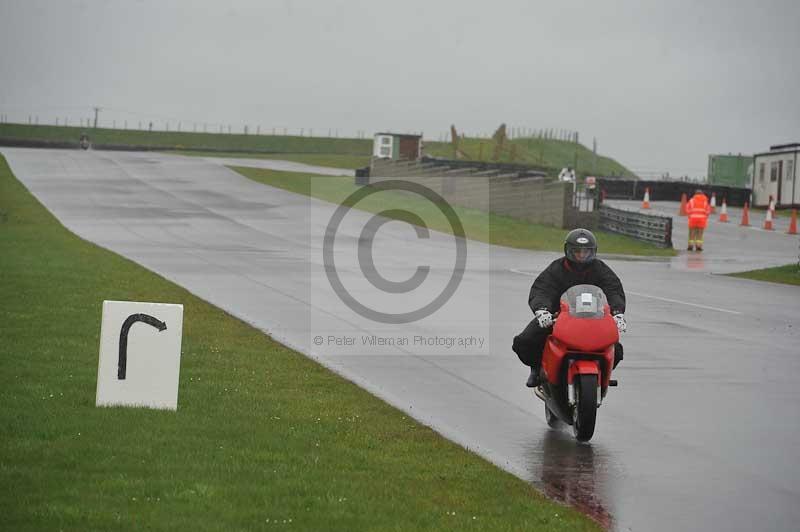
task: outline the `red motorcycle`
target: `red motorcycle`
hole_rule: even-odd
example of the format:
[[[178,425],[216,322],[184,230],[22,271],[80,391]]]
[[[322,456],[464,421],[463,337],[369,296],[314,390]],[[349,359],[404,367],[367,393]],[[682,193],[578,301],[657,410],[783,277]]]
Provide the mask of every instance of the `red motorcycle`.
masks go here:
[[[599,287],[591,285],[577,285],[566,291],[560,299],[560,309],[551,334],[545,344],[541,369],[541,384],[534,393],[545,402],[545,415],[549,427],[556,427],[562,422],[572,425],[575,438],[580,441],[589,441],[594,433],[597,410],[606,394],[609,386],[617,386],[617,381],[610,379],[615,357],[615,346],[619,339],[618,328],[612,315],[605,295]]]

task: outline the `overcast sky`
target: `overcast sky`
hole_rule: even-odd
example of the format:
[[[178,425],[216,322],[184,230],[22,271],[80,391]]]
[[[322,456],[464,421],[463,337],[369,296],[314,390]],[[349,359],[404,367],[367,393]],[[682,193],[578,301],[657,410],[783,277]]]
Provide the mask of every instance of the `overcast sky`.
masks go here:
[[[28,114],[38,115],[41,123],[92,116],[91,106],[102,106],[101,124],[148,121],[191,129],[193,123],[241,127],[313,129],[315,134],[391,131],[421,131],[435,141],[453,124],[466,133],[490,133],[502,122],[515,127],[576,129],[587,147],[597,136],[599,151],[642,173],[668,171],[675,175],[705,175],[708,153],[763,151],[772,143],[800,142],[800,3],[796,1],[617,1],[591,2],[516,0],[471,1],[397,0],[268,0],[252,1],[186,0],[0,0],[0,111],[14,121],[27,121]]]

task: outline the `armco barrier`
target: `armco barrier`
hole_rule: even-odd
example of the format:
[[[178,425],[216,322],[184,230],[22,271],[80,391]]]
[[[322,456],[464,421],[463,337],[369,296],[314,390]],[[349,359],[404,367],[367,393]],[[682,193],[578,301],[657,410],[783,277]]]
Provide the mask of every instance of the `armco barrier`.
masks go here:
[[[660,247],[672,248],[672,218],[668,217],[638,213],[600,205],[600,227],[608,231],[621,234],[652,243]]]

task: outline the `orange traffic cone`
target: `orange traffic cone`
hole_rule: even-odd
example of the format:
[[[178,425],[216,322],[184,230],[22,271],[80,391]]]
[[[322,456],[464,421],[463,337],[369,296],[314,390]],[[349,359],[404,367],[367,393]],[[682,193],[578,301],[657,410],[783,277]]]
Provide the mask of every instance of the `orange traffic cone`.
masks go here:
[[[719,222],[723,222],[725,223],[729,221],[727,211],[727,207],[726,200],[727,199],[723,198],[720,214],[719,218]]]
[[[650,203],[649,188],[646,188],[642,205],[641,209],[649,209],[650,207]]]
[[[763,229],[768,230],[773,230],[774,228],[773,226],[772,211],[771,209],[767,209],[766,214],[765,221],[764,219]]]
[[[713,191],[712,194],[710,201],[710,212],[712,213],[716,212],[716,195]]]
[[[745,202],[740,225],[743,226],[748,226],[750,225],[749,220],[749,215],[748,202]]]
[[[792,212],[790,224],[789,229],[787,232],[789,234],[798,234],[797,225],[797,210],[793,208]]]
[[[679,213],[680,216],[686,216],[688,215],[687,210],[687,197],[686,193],[683,193],[681,197],[681,201]]]

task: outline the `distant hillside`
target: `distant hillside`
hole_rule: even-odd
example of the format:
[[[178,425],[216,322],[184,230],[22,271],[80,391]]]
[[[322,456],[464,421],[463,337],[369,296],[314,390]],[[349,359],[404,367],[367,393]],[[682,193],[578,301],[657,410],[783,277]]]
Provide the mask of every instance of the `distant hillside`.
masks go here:
[[[372,152],[372,138],[362,139],[269,135],[149,131],[18,124],[0,124],[0,146],[4,140],[72,143],[76,145],[82,132],[87,132],[94,144],[115,147],[130,147],[144,149],[266,154],[330,154],[364,156],[369,157]],[[593,153],[583,145],[561,140],[533,138],[505,140],[499,154],[498,162],[511,162],[535,166],[554,176],[565,166],[576,166],[578,176],[592,175],[605,176],[635,176],[630,170],[608,157],[598,156],[593,171]],[[492,139],[461,138],[458,151],[469,160],[482,161],[494,161],[495,144]],[[437,157],[454,158],[453,146],[449,143],[425,141],[424,154]]]
[[[263,153],[315,153],[361,155],[369,156],[372,151],[372,139],[362,139],[259,135],[150,131],[53,126],[12,124],[0,124],[0,145],[4,139],[56,142],[78,142],[81,132],[87,132],[93,144],[138,147],[150,149],[173,150],[190,150]]]
[[[563,167],[575,167],[578,175],[616,176],[635,177],[634,173],[613,159],[598,155],[593,167],[593,152],[581,144],[562,140],[533,138],[519,138],[505,141],[497,160],[501,162],[511,162],[536,166],[552,175],[557,175]],[[495,141],[490,139],[461,138],[457,149],[469,160],[495,161]],[[432,156],[451,158],[455,157],[452,143],[436,142],[425,142],[425,153]]]

